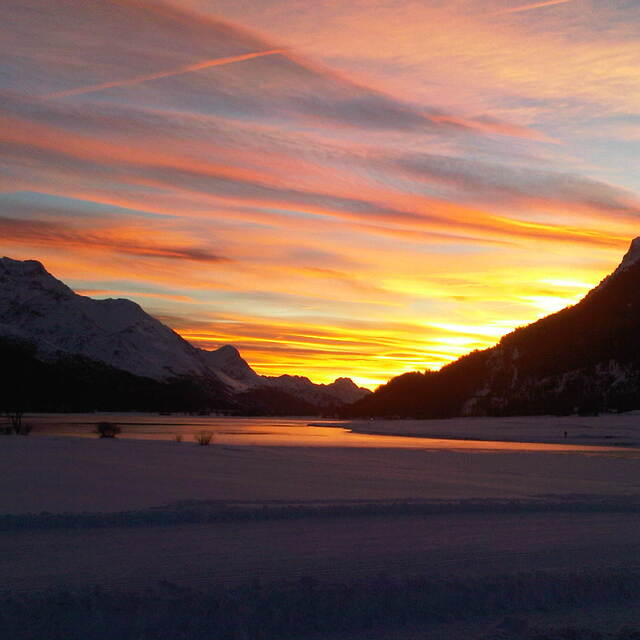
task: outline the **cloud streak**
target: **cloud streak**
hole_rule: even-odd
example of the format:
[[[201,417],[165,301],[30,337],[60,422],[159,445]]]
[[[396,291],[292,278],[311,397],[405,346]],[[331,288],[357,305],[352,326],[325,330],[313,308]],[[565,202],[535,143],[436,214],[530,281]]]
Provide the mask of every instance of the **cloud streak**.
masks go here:
[[[482,0],[436,3],[413,0],[371,0],[365,3],[302,3],[291,0],[189,0],[172,4],[141,0],[8,0],[0,4],[0,55],[5,63],[0,84],[0,249],[9,256],[41,259],[53,273],[85,291],[126,293],[158,315],[182,318],[176,325],[185,336],[207,347],[234,342],[261,372],[299,372],[321,381],[346,373],[373,384],[405,370],[437,367],[471,348],[486,346],[507,330],[574,301],[613,267],[637,228],[640,201],[637,141],[613,129],[632,122],[640,95],[635,70],[640,62],[639,10],[628,4],[583,0],[589,12],[535,10],[551,3],[512,7],[527,20],[491,20]]]
[[[164,78],[190,73],[209,68],[227,65],[264,57],[282,54],[287,50],[281,49],[270,50],[225,57],[208,60],[186,65],[172,69],[141,75],[131,78],[113,81],[46,94],[44,98],[53,99],[86,94],[118,87],[129,86]]]
[[[138,229],[115,228],[82,230],[57,222],[36,219],[28,220],[0,217],[0,232],[6,242],[14,242],[31,246],[50,246],[72,250],[113,252],[133,256],[174,260],[184,260],[207,263],[216,263],[225,262],[229,259],[197,246],[161,245],[137,239],[142,235]]]
[[[508,14],[515,13],[530,11],[537,9],[561,4],[565,4],[574,1],[572,0],[545,0],[547,1],[534,3],[516,7],[506,9],[496,12],[494,15]]]

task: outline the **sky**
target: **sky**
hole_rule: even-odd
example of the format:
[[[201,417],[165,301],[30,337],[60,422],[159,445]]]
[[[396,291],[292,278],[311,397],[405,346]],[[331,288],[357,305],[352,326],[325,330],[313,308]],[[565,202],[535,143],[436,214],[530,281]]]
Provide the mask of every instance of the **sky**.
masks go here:
[[[2,0],[0,14],[0,255],[39,261],[83,296],[132,298],[197,346],[210,350],[231,342],[261,375],[301,374],[322,383],[344,375],[372,388],[405,371],[435,369],[473,349],[489,346],[510,330],[577,301],[617,265],[631,239],[640,234],[640,3],[633,0],[210,0]]]

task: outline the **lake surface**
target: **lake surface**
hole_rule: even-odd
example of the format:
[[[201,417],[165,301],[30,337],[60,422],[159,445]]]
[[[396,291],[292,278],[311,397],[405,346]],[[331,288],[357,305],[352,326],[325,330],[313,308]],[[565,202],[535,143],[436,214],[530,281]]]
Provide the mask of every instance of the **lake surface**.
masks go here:
[[[106,421],[118,424],[123,429],[118,438],[174,441],[178,438],[182,438],[182,444],[193,444],[195,436],[202,431],[212,431],[213,437],[212,444],[244,446],[351,447],[434,449],[481,451],[528,451],[609,453],[614,452],[620,454],[624,451],[619,447],[593,446],[578,444],[556,444],[414,437],[355,433],[346,428],[331,426],[316,426],[323,423],[316,418],[257,417],[253,418],[208,416],[104,413],[100,414],[33,414],[26,417],[25,421],[34,426],[33,435],[54,435],[96,438],[95,427],[97,422]],[[334,420],[326,423],[333,425],[339,424]]]

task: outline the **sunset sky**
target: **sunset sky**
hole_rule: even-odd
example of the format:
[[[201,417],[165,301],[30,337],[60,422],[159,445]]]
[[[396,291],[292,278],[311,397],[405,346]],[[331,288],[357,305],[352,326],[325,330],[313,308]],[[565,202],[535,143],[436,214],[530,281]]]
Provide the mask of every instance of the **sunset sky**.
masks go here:
[[[256,0],[181,0],[172,4],[148,0],[3,0],[0,4],[0,255],[42,261],[49,271],[86,296],[132,298],[199,347],[214,348],[231,342],[262,375],[299,374],[324,383],[344,374],[371,388],[398,373],[437,367],[474,348],[489,346],[507,331],[575,302],[617,265],[632,237],[640,234],[640,3],[636,0]]]

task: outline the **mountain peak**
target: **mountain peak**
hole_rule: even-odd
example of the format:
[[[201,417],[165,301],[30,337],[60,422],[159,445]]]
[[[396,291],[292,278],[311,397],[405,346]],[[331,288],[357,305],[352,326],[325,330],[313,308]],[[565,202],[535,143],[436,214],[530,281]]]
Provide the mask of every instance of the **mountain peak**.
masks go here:
[[[0,280],[3,284],[4,290],[4,298],[11,298],[15,301],[23,301],[36,294],[52,295],[66,297],[75,295],[69,287],[49,273],[38,260],[16,260],[5,256],[0,259]],[[0,300],[0,310],[2,305]]]
[[[227,344],[217,349],[218,354],[228,357],[240,357],[240,353],[236,347],[230,344]]]
[[[205,367],[194,348],[169,328],[147,314],[135,302],[125,299],[96,300],[78,294],[48,272],[42,264],[35,260],[20,261],[5,257],[0,259],[0,336],[18,336],[34,343],[42,356],[50,358],[63,354],[80,355],[137,375],[162,380],[176,375],[201,374]]]
[[[204,360],[208,367],[212,368],[218,376],[226,384],[232,387],[238,388],[253,384],[259,379],[258,375],[242,357],[235,346],[228,344],[213,351],[199,350],[200,355]]]
[[[618,271],[624,270],[639,262],[640,260],[640,237],[635,237],[631,242],[630,246],[621,263],[618,268]]]
[[[5,273],[10,273],[14,275],[25,275],[29,276],[38,275],[45,275],[47,273],[43,265],[39,261],[33,260],[27,260],[23,261],[17,260],[5,256],[0,259],[0,265]]]
[[[347,388],[358,388],[351,378],[345,377],[339,377],[334,380],[334,382],[330,384],[333,386]]]

